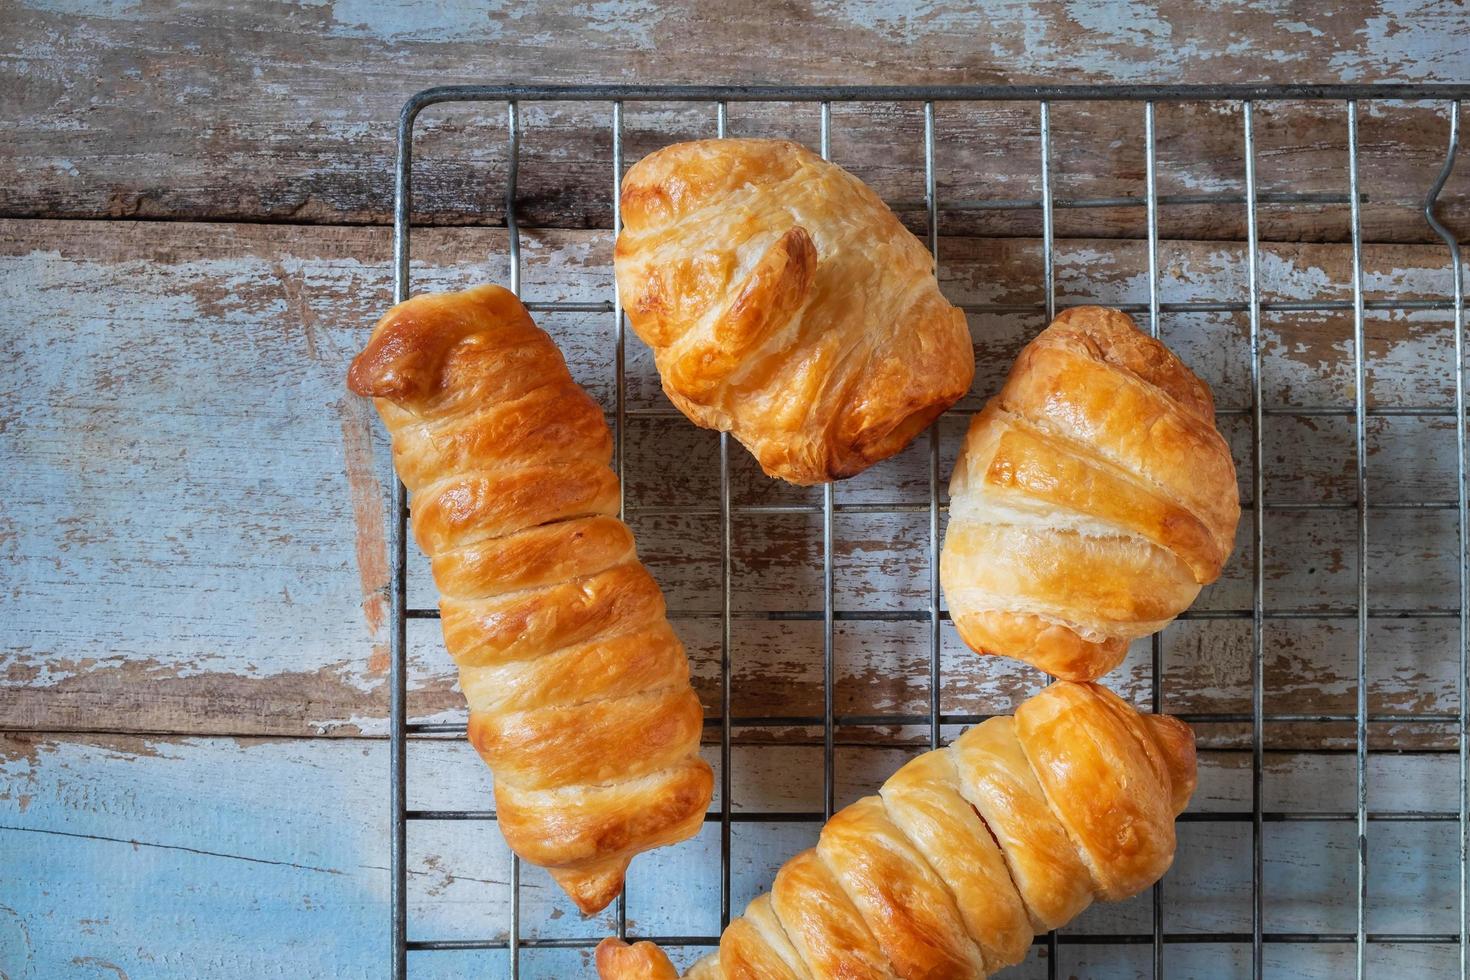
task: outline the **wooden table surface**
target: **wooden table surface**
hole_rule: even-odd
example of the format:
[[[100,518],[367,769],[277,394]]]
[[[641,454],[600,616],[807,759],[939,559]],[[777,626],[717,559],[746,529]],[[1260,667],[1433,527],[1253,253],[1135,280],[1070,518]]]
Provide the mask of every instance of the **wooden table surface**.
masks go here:
[[[1470,81],[1470,13],[1461,2],[1233,5],[927,2],[458,3],[292,0],[255,4],[0,0],[0,329],[10,366],[0,378],[0,977],[380,978],[387,974],[387,445],[369,407],[344,391],[345,365],[390,297],[391,158],[397,110],[414,90],[451,82],[993,83]],[[1267,710],[1351,714],[1356,696],[1356,625],[1357,567],[1353,420],[1289,410],[1352,403],[1352,319],[1346,312],[1265,315],[1266,467],[1266,605],[1316,613],[1267,623]],[[1039,194],[1036,106],[1007,103],[939,107],[940,278],[950,299],[977,307],[1040,301],[1039,214],[948,209],[942,203]],[[665,588],[711,714],[719,711],[717,441],[678,418],[654,415],[629,425],[627,487],[641,550]],[[521,181],[526,297],[608,300],[612,156],[606,105],[528,106]],[[821,609],[820,517],[737,514],[733,557],[735,714],[820,715],[822,624],[740,617],[758,609]],[[417,142],[415,289],[505,278],[503,106],[426,111]],[[1444,299],[1451,287],[1447,254],[1417,210],[1448,141],[1443,103],[1361,107],[1364,255],[1370,299]],[[505,938],[509,860],[493,824],[415,823],[409,841],[412,938]],[[1370,839],[1369,931],[1456,933],[1459,929],[1456,824],[1376,821]],[[1265,838],[1268,932],[1353,932],[1354,824],[1277,822]],[[926,608],[928,515],[846,512],[837,516],[836,605],[854,612]],[[1373,510],[1368,555],[1373,608],[1455,610],[1458,570],[1453,509]],[[1180,857],[1165,886],[1168,933],[1250,932],[1250,822],[1181,824]],[[1458,620],[1429,615],[1370,620],[1369,704],[1374,712],[1456,712]],[[1351,232],[1345,205],[1261,206],[1262,284],[1266,300],[1349,299]],[[836,629],[838,714],[925,713],[928,695],[927,624],[854,620]],[[1141,208],[1057,210],[1059,301],[1147,301]],[[1057,105],[1051,122],[1057,198],[1142,194],[1141,107]],[[1453,335],[1446,312],[1380,310],[1367,321],[1370,405],[1440,407],[1453,402]],[[1250,620],[1215,618],[1177,624],[1165,633],[1164,702],[1172,712],[1250,712]],[[718,824],[693,842],[640,858],[628,883],[631,930],[702,935],[718,931]],[[1344,106],[1261,104],[1256,125],[1261,189],[1347,193]],[[1245,222],[1238,206],[1162,209],[1164,301],[1242,299]],[[922,116],[914,105],[836,108],[832,151],[922,229]],[[1368,786],[1373,810],[1454,810],[1459,799],[1453,725],[1401,722],[1373,726]],[[1352,810],[1355,783],[1352,725],[1268,725],[1266,810]],[[1454,499],[1453,413],[1370,419],[1368,472],[1374,506]],[[820,729],[740,730],[732,770],[735,810],[820,810]],[[1240,113],[1203,103],[1159,107],[1160,193],[1240,190]],[[1163,335],[1214,387],[1222,408],[1248,408],[1252,399],[1244,313],[1165,315]],[[487,807],[490,775],[459,740],[418,739],[410,748],[412,807]],[[1005,710],[1041,683],[1033,671],[967,654],[945,624],[942,701],[946,713]],[[838,802],[866,793],[928,736],[924,727],[853,725],[838,729]],[[1202,811],[1250,812],[1250,725],[1201,723]],[[773,867],[813,838],[812,824],[737,824],[733,867],[736,907],[768,885]],[[410,624],[413,717],[455,721],[464,713],[432,621]],[[579,380],[611,406],[610,314],[548,315]],[[628,162],[673,139],[713,133],[711,107],[635,104],[626,111]],[[526,869],[521,917],[524,936],[602,936],[611,915],[581,920],[540,870]],[[978,405],[1040,322],[1035,314],[975,312]],[[838,503],[926,502],[925,444],[838,488]],[[1371,948],[1372,975],[1447,976],[1459,967],[1456,945],[1389,942]],[[1148,946],[1063,945],[1060,976],[1150,976]],[[1250,976],[1250,944],[1191,944],[1167,949],[1168,976]],[[1351,967],[1352,945],[1270,945],[1269,977],[1337,977]],[[735,106],[732,131],[816,141],[813,107]],[[508,976],[505,952],[413,953],[413,977]],[[1232,566],[1198,606],[1223,613],[1252,606],[1248,519]],[[811,493],[769,483],[740,452],[732,459],[735,504],[812,501]],[[1088,911],[1074,933],[1148,932],[1147,899]],[[530,950],[522,977],[584,976],[585,950]],[[664,405],[642,345],[630,344],[629,404]],[[1461,164],[1440,207],[1461,238],[1470,228],[1470,165]],[[1110,682],[1145,703],[1151,685],[1146,643]],[[1250,495],[1249,419],[1223,419]],[[944,474],[966,420],[961,411],[940,426]],[[415,555],[411,602],[433,602]],[[1014,975],[1046,976],[1044,949]],[[1270,507],[1333,501],[1346,508],[1272,511]]]

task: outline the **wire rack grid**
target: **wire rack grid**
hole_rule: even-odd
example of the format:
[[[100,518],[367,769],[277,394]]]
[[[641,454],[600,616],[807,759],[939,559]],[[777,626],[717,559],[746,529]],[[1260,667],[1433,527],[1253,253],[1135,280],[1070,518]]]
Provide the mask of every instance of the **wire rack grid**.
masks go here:
[[[727,136],[729,104],[743,102],[809,103],[818,106],[820,155],[830,158],[833,103],[901,103],[922,109],[926,241],[938,264],[940,203],[935,196],[935,104],[950,101],[1034,103],[1041,137],[1038,199],[945,202],[944,209],[1041,211],[1044,305],[966,305],[967,312],[1056,314],[1054,212],[1059,208],[1142,206],[1146,214],[1148,302],[1123,307],[1141,316],[1157,338],[1163,313],[1245,312],[1249,318],[1251,406],[1222,412],[1249,417],[1251,445],[1251,608],[1187,611],[1180,619],[1235,619],[1251,622],[1251,712],[1181,716],[1187,721],[1249,723],[1251,732],[1251,809],[1243,812],[1186,813],[1181,820],[1247,822],[1251,825],[1251,929],[1249,933],[1165,933],[1161,884],[1152,889],[1150,933],[1041,936],[1048,977],[1056,977],[1059,943],[1149,944],[1154,978],[1165,976],[1165,946],[1188,943],[1249,943],[1252,976],[1263,977],[1263,949],[1272,942],[1353,944],[1356,977],[1366,976],[1368,947],[1375,943],[1459,945],[1459,976],[1470,977],[1470,715],[1466,692],[1470,653],[1470,578],[1463,281],[1458,243],[1435,214],[1436,199],[1453,171],[1459,138],[1461,100],[1470,96],[1470,85],[1331,86],[937,86],[933,87],[457,86],[424,90],[406,102],[398,126],[393,242],[396,302],[409,297],[413,138],[416,117],[428,106],[456,102],[494,102],[506,105],[508,166],[505,196],[510,288],[519,293],[521,282],[520,231],[516,215],[523,103],[584,102],[609,106],[613,167],[608,179],[615,228],[620,226],[618,191],[624,168],[623,113],[628,101],[709,104],[713,135]],[[721,787],[719,811],[706,816],[720,829],[720,925],[731,920],[731,824],[768,820],[822,822],[834,810],[834,728],[840,725],[927,725],[930,747],[940,746],[942,725],[975,724],[988,715],[940,712],[942,610],[938,574],[940,526],[940,436],[937,422],[928,432],[928,504],[838,504],[828,483],[818,504],[732,505],[729,435],[719,435],[719,495],[720,549],[720,713],[705,724],[718,730]],[[1454,417],[1457,452],[1456,499],[1374,504],[1374,508],[1436,508],[1457,516],[1458,609],[1379,609],[1369,605],[1367,419],[1394,416]],[[1423,217],[1445,244],[1452,269],[1452,295],[1442,299],[1366,301],[1364,295],[1359,179],[1358,104],[1364,100],[1432,100],[1444,106],[1447,146],[1441,170],[1424,198]],[[519,858],[511,861],[508,939],[433,940],[408,936],[407,826],[423,820],[494,820],[493,810],[412,810],[406,805],[407,745],[410,734],[463,734],[465,725],[407,722],[407,620],[437,618],[435,609],[407,608],[407,501],[404,487],[395,481],[392,532],[390,712],[391,974],[406,978],[408,951],[484,949],[508,950],[509,974],[519,978],[522,948],[590,948],[595,938],[522,938]],[[1280,821],[1348,822],[1357,826],[1355,930],[1337,933],[1264,932],[1263,824]],[[1376,820],[1446,822],[1458,825],[1458,931],[1446,934],[1382,934],[1367,932],[1369,823]],[[880,613],[838,610],[834,605],[834,513],[927,513],[928,608]],[[1264,589],[1265,547],[1262,510],[1338,508],[1356,511],[1357,601],[1353,607],[1328,609],[1268,608]],[[823,609],[818,613],[733,611],[731,598],[732,514],[821,514]],[[837,715],[834,706],[834,623],[855,619],[927,622],[929,657],[928,714]],[[1262,301],[1257,208],[1259,204],[1349,204],[1352,252],[1351,300]],[[731,649],[736,620],[821,619],[823,712],[820,716],[732,718]],[[1352,311],[1354,405],[1274,410],[1263,406],[1261,314],[1274,311],[1326,312]],[[1051,110],[1053,102],[1136,102],[1145,146],[1145,196],[1060,200],[1053,196]],[[1311,617],[1356,622],[1356,709],[1352,714],[1266,712],[1264,634],[1266,620]],[[1367,636],[1370,617],[1452,618],[1458,621],[1457,713],[1369,713]],[[1242,301],[1164,303],[1160,301],[1159,208],[1168,204],[1239,204],[1247,213],[1247,294]],[[1368,407],[1363,318],[1368,309],[1452,311],[1453,320],[1454,405]],[[1329,102],[1341,105],[1347,137],[1349,181],[1341,194],[1257,192],[1255,103],[1263,100]],[[1264,727],[1267,722],[1352,723],[1354,731],[1355,809],[1329,812],[1274,812],[1264,809]],[[1435,722],[1455,727],[1459,766],[1457,811],[1369,811],[1367,770],[1369,723],[1402,721]],[[1236,104],[1243,122],[1244,192],[1161,196],[1157,190],[1156,105],[1170,101]],[[1354,429],[1356,499],[1343,503],[1268,502],[1264,484],[1263,431],[1266,417],[1278,411],[1294,415],[1350,417]],[[802,813],[732,812],[731,747],[734,727],[820,726],[823,740],[823,810]],[[614,466],[622,476],[627,418],[671,412],[626,405],[624,316],[615,291],[607,303],[527,303],[532,312],[607,313],[615,347]],[[1161,640],[1151,639],[1151,703],[1155,712],[1163,708]],[[639,936],[670,946],[715,947],[719,936]],[[629,938],[625,894],[616,906],[619,936]]]

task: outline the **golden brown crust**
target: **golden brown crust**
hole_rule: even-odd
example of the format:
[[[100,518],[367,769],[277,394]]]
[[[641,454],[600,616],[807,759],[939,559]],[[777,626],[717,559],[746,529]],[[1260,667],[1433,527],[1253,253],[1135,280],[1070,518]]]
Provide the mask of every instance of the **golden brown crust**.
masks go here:
[[[540,866],[593,867],[603,855],[628,855],[689,838],[701,826],[714,784],[710,766],[693,756],[664,771],[607,785],[530,791],[501,780],[495,787],[498,821],[503,836],[518,855]]]
[[[1006,655],[1024,661],[1061,680],[1084,682],[1110,671],[1122,663],[1127,654],[1128,640],[1121,637],[1086,639],[1070,628],[1033,614],[986,609],[957,608],[951,604],[951,615],[959,635],[972,649],[985,653],[1006,651]],[[942,557],[941,578],[948,563]]]
[[[892,821],[899,826],[951,891],[970,935],[980,947],[987,970],[994,971],[1023,961],[1032,942],[1033,930],[1023,902],[1014,887],[999,845],[974,808],[960,793],[954,751],[925,753],[906,764],[883,784],[880,793]]]
[[[836,813],[823,828],[817,848],[818,855],[833,872],[873,932],[894,972],[901,977],[942,977],[984,975],[984,963],[979,949],[969,934],[948,887],[904,833],[888,817],[881,797],[866,797]]]
[[[654,944],[646,941],[630,945],[612,936],[600,942],[596,949],[595,960],[599,973],[605,976],[615,976],[633,980],[677,980],[678,974],[666,955]]]
[[[618,481],[604,461],[585,461],[541,464],[477,472],[467,471],[443,478],[413,496],[412,528],[419,547],[431,556],[529,528],[579,517],[616,514],[618,506]]]
[[[685,976],[690,980],[722,980],[724,975],[721,963],[721,957],[719,953],[713,953],[706,956],[695,962]]]
[[[488,598],[590,576],[628,562],[636,557],[633,535],[624,523],[613,516],[600,515],[536,527],[487,542],[436,554],[432,561],[433,576],[442,596],[466,600]]]
[[[481,667],[509,660],[525,660],[608,633],[639,629],[664,618],[663,595],[653,577],[635,560],[602,572],[541,588],[483,599],[440,599],[440,623],[444,630],[444,646],[460,667]]]
[[[665,618],[662,594],[637,558],[631,534],[618,518],[619,482],[609,467],[612,440],[600,408],[572,381],[560,353],[511,293],[496,286],[418,297],[388,311],[348,374],[352,390],[373,397],[393,438],[395,466],[411,493],[412,527],[439,584],[445,644],[461,669],[461,685],[469,704],[469,739],[494,770],[499,825],[509,846],[528,861],[545,866],[584,912],[595,912],[617,897],[630,859],[639,852],[696,834],[713,791],[712,772],[697,754],[703,719],[682,645]],[[610,951],[608,961],[642,965],[640,976],[675,976],[661,954],[642,943],[631,952]]]
[[[810,980],[812,975],[801,955],[791,941],[775,912],[771,895],[767,893],[759,896],[750,903],[741,917],[733,921],[721,936],[718,957],[719,972],[714,974],[732,980]]]
[[[1098,701],[1112,696],[1092,687],[1061,686],[1052,697],[1032,699],[1016,710],[1015,734],[1052,810],[1090,871],[1096,897],[1113,902],[1135,893],[1161,877],[1173,860],[1175,842],[1172,791],[1167,772],[1156,771],[1148,755],[1153,743],[1135,712],[1126,708],[1127,717]]]
[[[1132,318],[1117,310],[1093,305],[1067,309],[1056,317],[1052,325],[1053,342],[1058,345],[1085,352],[1088,356],[1122,368],[1163,391],[1180,407],[1210,427],[1214,427],[1214,402],[1208,386],[1190,371],[1165,346],[1138,330]]]
[[[1226,443],[1213,425],[1213,402],[1207,387],[1160,343],[1139,331],[1125,314],[1094,306],[1065,311],[1022,351],[1003,389],[971,423],[951,484],[951,518],[943,548],[940,573],[953,619],[966,642],[979,652],[1020,658],[1062,679],[1094,680],[1121,662],[1130,640],[1155,632],[1190,605],[1202,586],[1217,578],[1232,548],[1240,510],[1234,466]]]
[[[1185,722],[1167,715],[1148,714],[1143,717],[1168,766],[1172,793],[1171,806],[1176,816],[1184,811],[1197,785],[1196,745],[1194,733]]]
[[[599,405],[569,378],[565,383],[542,385],[507,403],[489,403],[483,411],[398,428],[394,442],[395,469],[411,492],[446,473],[472,471],[479,461],[493,456],[502,467],[521,462],[605,462],[611,458],[612,438]]]
[[[1016,888],[1037,931],[1047,931],[1071,920],[1091,903],[1093,896],[1091,876],[1068,839],[1065,829],[1052,812],[1045,793],[1016,738],[1013,717],[992,718],[964,733],[952,746],[962,794],[974,806],[1001,848]]]
[[[527,590],[481,600],[440,599],[441,621],[446,647],[459,666],[479,666],[538,657],[572,644],[580,644],[600,635],[638,629],[663,619],[665,610],[662,594],[644,566],[634,560],[590,576],[557,583],[538,590]]]
[[[715,318],[708,335],[691,334],[687,343],[672,344],[666,363],[667,383],[691,403],[708,404],[730,375],[737,371],[771,334],[786,325],[809,299],[817,263],[815,247],[805,229],[795,225],[777,239],[742,282],[734,287],[734,299]]]
[[[518,660],[478,667],[460,665],[460,684],[466,698],[488,712],[502,713],[530,710],[542,705],[564,705],[596,700],[628,698],[664,686],[672,690],[684,689],[688,682],[688,662],[678,638],[667,620],[659,619],[646,628],[610,636],[599,636],[589,642],[564,647],[539,658],[533,671]]]
[[[863,182],[798,145],[787,141],[730,139],[680,143],[655,152],[628,170],[621,192],[623,225],[615,248],[615,267],[620,292],[633,329],[652,347],[667,395],[697,425],[729,431],[752,451],[768,474],[806,485],[849,476],[896,452],[968,390],[974,373],[973,352],[964,315],[941,296],[927,251]]]
[[[807,850],[787,861],[777,873],[771,893],[773,908],[785,932],[815,977],[849,977],[855,980],[891,980],[895,975],[864,917],[815,850]]]
[[[689,742],[697,740],[703,725],[702,707],[687,682],[683,687],[580,703],[555,704],[517,712],[470,712],[468,738],[502,782],[508,781],[530,790],[581,784],[599,784],[632,778],[663,769],[687,756]]]
[[[732,921],[721,936],[718,957],[720,975],[729,980],[805,980],[809,975],[770,907],[770,895],[761,895],[747,908],[743,916]]]
[[[1058,682],[1022,704],[1014,718],[994,718],[968,731],[949,747],[918,756],[885,782],[879,793],[841,810],[823,828],[816,848],[797,855],[779,870],[768,904],[764,895],[725,930],[718,955],[706,958],[686,975],[692,978],[979,978],[1024,960],[1034,932],[1060,926],[1096,898],[1121,899],[1146,887],[1166,871],[1174,852],[1173,818],[1185,807],[1195,784],[1194,741],[1187,726],[1173,718],[1141,714],[1098,685]],[[646,975],[622,964],[598,957],[601,980],[629,980]]]
[[[1075,450],[1035,429],[1010,419],[988,419],[986,423],[1000,434],[983,481],[993,492],[1017,498],[1012,505],[1071,511],[1109,525],[1126,527],[1187,562],[1196,578],[1214,577],[1225,557],[1207,525],[1186,508],[1110,462]]]
[[[1184,563],[1172,554],[1140,538],[1097,534],[1079,529],[982,522],[967,517],[951,524],[946,538],[951,568],[959,570],[963,585],[952,590],[963,599],[973,597],[1008,602],[1012,609],[1034,611],[1108,637],[1133,624],[1150,624],[1156,629],[1172,618],[1172,611],[1190,603],[1200,590]]]
[[[396,430],[408,419],[435,420],[464,414],[487,405],[510,403],[542,385],[563,382],[568,376],[559,350],[536,325],[513,294],[499,286],[483,286],[457,293],[423,294],[391,309],[377,324],[364,350],[355,358],[349,370],[348,387],[359,395],[374,397],[390,428]],[[494,324],[493,331],[485,331],[485,324]]]

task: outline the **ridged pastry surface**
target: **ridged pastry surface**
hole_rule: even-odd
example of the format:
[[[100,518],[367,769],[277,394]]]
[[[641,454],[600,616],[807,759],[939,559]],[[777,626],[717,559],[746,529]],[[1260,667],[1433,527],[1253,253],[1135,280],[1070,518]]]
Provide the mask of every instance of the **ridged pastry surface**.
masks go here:
[[[1095,306],[1066,310],[1021,352],[1002,390],[971,423],[951,480],[949,522],[941,555],[941,578],[951,615],[961,637],[976,651],[1019,658],[1061,679],[1092,681],[1121,663],[1130,640],[1156,632],[1191,604],[1203,585],[1216,580],[1232,549],[1241,507],[1230,449],[1215,427],[1213,399],[1207,387],[1163,344],[1141,332],[1124,313]]]
[[[795,143],[777,140],[729,139],[686,142],[663,148],[629,168],[621,188],[622,229],[615,247],[615,270],[620,295],[632,327],[652,349],[666,394],[697,425],[730,432],[753,453],[768,475],[806,485],[849,477],[902,449],[935,418],[968,391],[974,374],[973,348],[963,312],[942,298],[928,251],[861,180]]]
[[[1098,685],[1058,682],[1025,701],[1012,717],[995,717],[963,733],[952,745],[914,758],[885,782],[877,795],[864,798],[836,813],[822,830],[816,847],[792,858],[778,871],[771,894],[759,897],[723,933],[718,950],[695,964],[685,976],[713,980],[930,980],[979,980],[1025,959],[1035,934],[1063,925],[1095,900],[1117,900],[1135,894],[1159,879],[1173,862],[1176,820],[1196,786],[1195,744],[1190,728],[1171,716],[1143,715]],[[646,941],[629,946],[610,938],[597,951],[601,980],[662,980],[679,976],[661,950]]]
[[[612,439],[601,409],[573,380],[558,349],[511,292],[495,285],[457,293],[427,294],[397,305],[384,316],[349,372],[350,388],[373,398],[392,437],[395,468],[409,491],[412,533],[433,564],[446,646],[457,664],[469,711],[469,739],[494,772],[498,824],[510,848],[526,860],[545,867],[585,913],[597,912],[617,896],[630,858],[642,851],[688,838],[698,830],[712,794],[712,770],[697,756],[703,717],[683,647],[666,618],[663,596],[636,553],[632,534],[619,518],[619,483],[610,466]]]

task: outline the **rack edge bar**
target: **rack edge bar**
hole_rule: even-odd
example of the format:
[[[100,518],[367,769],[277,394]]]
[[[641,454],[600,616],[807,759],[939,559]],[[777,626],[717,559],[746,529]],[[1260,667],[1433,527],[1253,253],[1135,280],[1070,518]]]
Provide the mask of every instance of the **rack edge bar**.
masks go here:
[[[765,85],[753,86],[682,85],[537,85],[493,84],[438,86],[422,90],[409,98],[404,112],[439,103],[459,101],[662,101],[809,102],[1052,101],[1169,101],[1348,100],[1456,100],[1470,98],[1470,84],[1455,83],[1386,84],[1272,85],[1021,85],[854,86]]]

